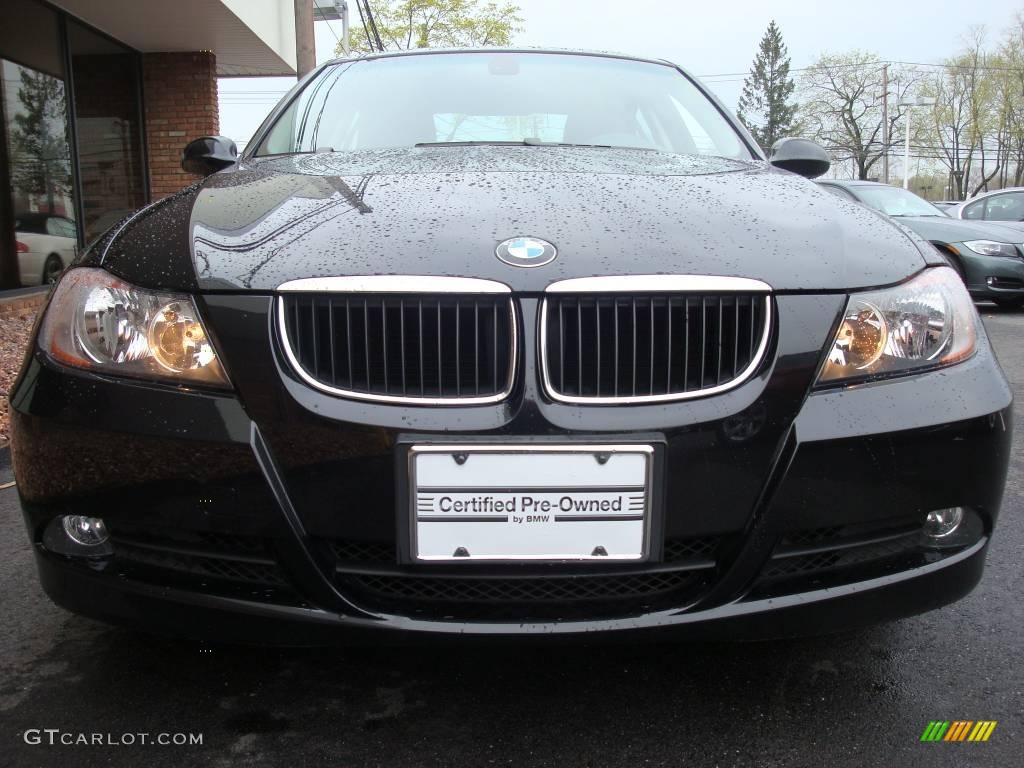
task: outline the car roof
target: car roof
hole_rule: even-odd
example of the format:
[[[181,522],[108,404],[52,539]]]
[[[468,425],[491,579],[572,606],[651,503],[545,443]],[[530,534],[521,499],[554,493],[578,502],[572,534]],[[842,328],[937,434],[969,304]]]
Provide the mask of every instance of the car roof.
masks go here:
[[[961,213],[968,205],[980,200],[986,199],[989,197],[1005,193],[1017,193],[1024,192],[1024,187],[1007,187],[1001,189],[980,193],[964,201],[959,201],[952,207],[951,211],[959,218]]]
[[[1014,192],[1024,192],[1024,187],[1019,186],[1017,187],[1008,187],[981,193],[974,196],[963,202],[965,204],[981,199],[1000,194]]]
[[[483,53],[556,54],[585,56],[629,60],[657,64],[679,69],[678,65],[664,59],[657,59],[610,51],[548,47],[482,47],[478,48],[423,48],[404,50],[387,51],[347,57],[338,57],[326,62],[324,66],[331,64],[399,57],[426,55],[440,55],[464,53]]]

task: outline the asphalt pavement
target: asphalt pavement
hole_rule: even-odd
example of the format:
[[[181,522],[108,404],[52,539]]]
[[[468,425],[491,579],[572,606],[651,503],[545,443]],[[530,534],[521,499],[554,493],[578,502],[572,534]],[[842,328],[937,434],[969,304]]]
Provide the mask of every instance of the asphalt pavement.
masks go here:
[[[831,766],[1021,766],[1024,746],[1024,579],[1024,450],[1024,314],[981,306],[985,322],[1016,395],[1017,434],[1003,509],[981,585],[962,602],[918,617],[838,636],[760,643],[645,645],[578,645],[468,648],[381,648],[290,650],[225,647],[162,639],[109,627],[69,614],[51,604],[38,585],[14,490],[0,490],[0,766],[402,766],[595,766]],[[987,743],[922,743],[919,737],[932,720],[992,720],[998,723]],[[201,734],[201,744],[140,744],[145,741]],[[0,484],[10,477],[0,465]]]

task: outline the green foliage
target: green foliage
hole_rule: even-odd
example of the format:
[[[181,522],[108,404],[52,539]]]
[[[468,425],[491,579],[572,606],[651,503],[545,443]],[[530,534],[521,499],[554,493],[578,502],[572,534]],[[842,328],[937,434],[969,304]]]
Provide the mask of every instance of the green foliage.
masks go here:
[[[1024,60],[1019,44],[1024,38],[1024,23],[1018,18],[1018,27],[1009,32],[1000,48],[993,50],[987,46],[984,29],[976,28],[962,51],[944,62],[946,66],[925,83],[921,92],[935,99],[929,143],[936,148],[938,160],[948,168],[950,195],[957,199],[963,199],[989,188],[990,183],[998,187],[1021,183],[1024,167]]]
[[[507,46],[522,28],[521,9],[513,3],[481,2],[477,0],[369,0],[369,5],[385,48],[389,50],[401,50],[415,48],[433,48]],[[357,11],[353,8],[351,15],[351,46],[354,54],[365,54],[371,50]],[[335,52],[343,54],[340,42]]]
[[[749,75],[745,81],[738,107],[738,116],[764,150],[769,150],[776,141],[791,134],[798,105],[790,101],[796,85],[790,75],[790,59],[777,24],[772,20],[763,36]]]

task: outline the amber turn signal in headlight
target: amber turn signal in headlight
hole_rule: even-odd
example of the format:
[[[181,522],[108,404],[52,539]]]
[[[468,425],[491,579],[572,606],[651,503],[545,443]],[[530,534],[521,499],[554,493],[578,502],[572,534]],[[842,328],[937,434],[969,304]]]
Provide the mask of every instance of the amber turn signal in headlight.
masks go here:
[[[851,295],[818,380],[820,384],[842,383],[912,373],[961,361],[972,355],[976,347],[978,318],[970,297],[957,273],[949,267],[937,267],[926,270],[905,283],[892,288]]]
[[[150,290],[134,286],[101,269],[79,268],[68,271],[61,279],[48,306],[39,334],[39,345],[44,352],[62,364],[111,374],[227,387],[229,383],[191,296]]]

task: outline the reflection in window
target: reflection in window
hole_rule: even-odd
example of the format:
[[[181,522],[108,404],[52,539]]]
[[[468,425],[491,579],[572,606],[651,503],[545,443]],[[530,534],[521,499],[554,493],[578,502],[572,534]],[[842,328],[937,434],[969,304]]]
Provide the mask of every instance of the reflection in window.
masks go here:
[[[466,53],[364,60],[328,67],[312,80],[278,119],[258,150],[259,155],[330,150],[340,152],[400,147],[439,142],[521,142],[531,140],[650,149],[683,154],[707,154],[749,159],[751,155],[729,123],[691,81],[670,66],[622,59],[559,54],[503,53]]]
[[[996,195],[987,199],[985,218],[989,220],[1015,222],[1024,220],[1024,194],[1018,193]]]
[[[144,204],[145,200],[139,120],[138,73],[137,54],[74,23],[69,23],[68,32],[74,93],[84,240],[90,242],[118,221]]]
[[[546,142],[563,142],[567,115],[560,114],[498,115],[472,115],[447,113],[433,115],[435,135],[434,141],[441,142],[480,141],[520,141],[525,137]]]
[[[963,213],[963,218],[970,219],[983,219],[985,212],[985,200],[972,205],[966,206]]]
[[[71,166],[63,82],[51,76],[8,62],[3,62],[11,179],[15,210],[42,211],[64,215],[72,213],[71,190]]]
[[[53,76],[7,61],[0,61],[3,84],[2,95],[8,150],[12,205],[15,215],[15,235],[19,277],[22,285],[37,285],[46,282],[74,256],[75,238],[51,234],[45,224],[18,229],[19,223],[46,221],[51,215],[71,222],[74,217],[70,152],[64,83]]]

